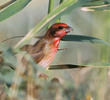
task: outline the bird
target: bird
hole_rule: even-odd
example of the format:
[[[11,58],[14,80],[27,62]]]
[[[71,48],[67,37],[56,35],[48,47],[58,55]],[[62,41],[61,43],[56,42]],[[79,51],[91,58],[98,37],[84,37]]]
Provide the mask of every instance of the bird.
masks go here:
[[[36,64],[38,64],[43,67],[49,69],[47,70],[67,69],[80,68],[84,68],[89,66],[82,65],[70,64],[52,65],[51,64],[54,59],[57,52],[57,51],[62,50],[66,50],[64,49],[58,49],[61,39],[62,41],[64,36],[66,36],[64,35],[69,36],[66,34],[72,31],[73,31],[73,28],[64,23],[56,23],[52,25],[47,31],[44,36],[36,36],[35,38],[39,39],[37,42],[32,45],[28,44],[23,46],[23,47],[20,48],[20,50],[25,51],[29,54],[30,54],[33,59],[34,60]],[[10,38],[9,38],[2,41],[0,42],[2,43],[15,38],[25,37],[23,36],[15,36]],[[23,56],[22,63],[27,63],[26,58],[25,60],[25,56],[24,58]],[[16,67],[14,66],[10,66],[12,65],[11,63],[9,67],[10,67],[10,68],[15,70]],[[68,38],[71,39],[71,37]]]
[[[72,27],[71,27],[64,23],[57,23],[53,24],[47,31],[46,34],[39,39],[35,44],[31,45],[23,45],[25,46],[21,47],[21,50],[26,51],[32,58],[35,62],[37,64],[45,68],[48,68],[54,59],[56,54],[57,53],[60,42],[60,41],[65,35],[73,30]]]

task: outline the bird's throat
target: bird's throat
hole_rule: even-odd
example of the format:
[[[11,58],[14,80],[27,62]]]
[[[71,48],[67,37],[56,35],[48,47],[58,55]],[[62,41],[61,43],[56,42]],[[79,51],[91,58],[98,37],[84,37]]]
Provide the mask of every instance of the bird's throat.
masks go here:
[[[60,43],[60,38],[55,38],[53,43],[56,49],[57,47],[58,49],[58,47]]]

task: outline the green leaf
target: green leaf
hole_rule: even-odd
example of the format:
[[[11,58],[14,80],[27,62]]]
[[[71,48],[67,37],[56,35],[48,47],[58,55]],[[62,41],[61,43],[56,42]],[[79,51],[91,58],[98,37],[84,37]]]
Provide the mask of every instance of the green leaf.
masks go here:
[[[4,83],[8,84],[12,83],[12,81],[14,74],[14,70],[10,69],[12,68],[7,67],[3,67],[1,68],[0,69],[0,82],[6,82]]]
[[[87,9],[90,9],[96,11],[105,11],[110,10],[110,4],[106,4],[108,5],[96,6],[98,7],[95,6]]]
[[[110,10],[110,1],[104,0],[106,1],[102,1],[90,2],[84,5],[83,6],[81,9],[81,10],[86,11],[103,11]]]
[[[68,64],[56,65],[52,65],[47,69],[50,70],[57,70],[68,69],[72,69],[76,68],[74,69],[78,68],[76,69],[87,68],[110,68],[110,63],[107,64],[105,63],[98,65],[96,64],[95,66],[94,64],[92,65],[88,64],[90,65],[82,65]]]
[[[84,68],[88,66],[76,65],[68,64],[64,64],[62,65],[52,65],[47,69],[52,70],[62,69],[66,69],[79,68]]]
[[[63,37],[62,40],[63,41],[70,41],[83,42],[87,42],[96,43],[100,43],[105,45],[110,46],[110,44],[107,42],[101,39],[94,37],[82,35],[67,35]]]
[[[15,14],[24,8],[31,0],[17,0],[15,1],[4,8],[0,11],[0,21],[2,21]]]
[[[79,0],[80,3],[82,3],[83,7],[96,6],[100,6],[106,4],[108,4],[110,2],[106,0]]]

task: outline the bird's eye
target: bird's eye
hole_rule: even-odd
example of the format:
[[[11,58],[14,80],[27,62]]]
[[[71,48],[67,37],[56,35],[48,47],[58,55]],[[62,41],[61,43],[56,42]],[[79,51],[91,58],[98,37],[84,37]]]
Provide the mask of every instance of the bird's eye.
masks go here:
[[[58,29],[63,29],[64,27],[63,26],[59,26]]]

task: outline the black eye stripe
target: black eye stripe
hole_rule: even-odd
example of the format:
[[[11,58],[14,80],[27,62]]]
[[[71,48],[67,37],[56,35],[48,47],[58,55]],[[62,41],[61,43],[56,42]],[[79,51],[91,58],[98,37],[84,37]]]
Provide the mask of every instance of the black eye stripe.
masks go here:
[[[58,29],[63,29],[64,27],[63,26],[59,26]]]

